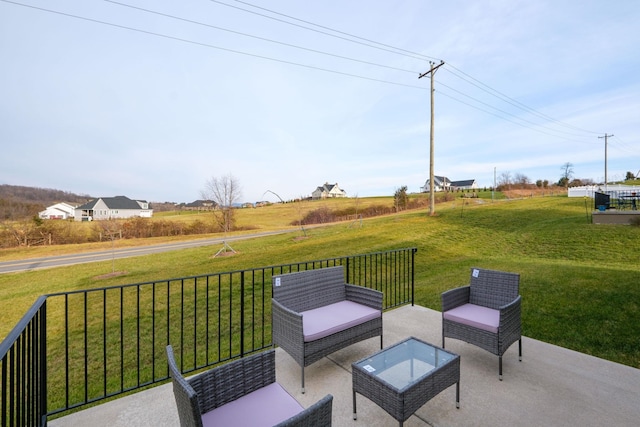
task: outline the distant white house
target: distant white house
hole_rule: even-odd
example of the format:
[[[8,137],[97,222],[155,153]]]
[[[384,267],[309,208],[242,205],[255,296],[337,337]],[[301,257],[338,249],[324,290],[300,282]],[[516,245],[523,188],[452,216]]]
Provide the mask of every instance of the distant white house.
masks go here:
[[[341,198],[346,197],[346,192],[339,188],[338,184],[331,184],[325,183],[325,184],[316,188],[312,193],[312,199],[318,200],[316,199],[337,198]]]
[[[446,191],[450,190],[451,182],[447,177],[441,176],[434,176],[434,192]],[[420,188],[421,192],[430,192],[430,179],[427,179],[424,186]]]
[[[450,191],[463,190],[474,190],[478,188],[477,184],[475,179],[462,180],[458,181],[452,181],[448,178],[443,176],[434,176],[434,192]],[[430,192],[430,179],[427,179],[424,186],[420,188],[421,192]]]
[[[63,219],[74,218],[75,207],[67,203],[61,202],[48,207],[44,210],[39,213],[39,218],[44,219]]]
[[[468,179],[470,180],[453,181],[451,182],[451,186],[452,190],[476,190],[478,187],[475,179]]]
[[[148,218],[152,216],[153,210],[149,208],[148,202],[144,201],[130,199],[124,196],[98,198],[76,208],[75,211],[75,221],[82,221],[100,220],[111,219],[119,219],[137,217]]]

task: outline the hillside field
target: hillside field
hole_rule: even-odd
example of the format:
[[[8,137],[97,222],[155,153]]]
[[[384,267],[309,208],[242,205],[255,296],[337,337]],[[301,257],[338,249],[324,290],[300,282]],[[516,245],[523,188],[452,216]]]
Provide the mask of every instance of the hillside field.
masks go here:
[[[436,216],[429,216],[426,207],[369,219],[346,221],[303,229],[293,224],[304,209],[316,207],[312,201],[306,205],[286,204],[238,211],[238,222],[253,230],[290,229],[288,234],[234,242],[235,256],[212,258],[218,247],[203,247],[115,261],[116,268],[126,274],[105,279],[97,278],[112,270],[111,261],[12,274],[0,274],[0,337],[4,337],[40,294],[250,268],[416,246],[416,303],[439,311],[441,292],[467,283],[471,267],[489,268],[520,273],[523,302],[523,333],[527,336],[631,366],[640,368],[640,226],[591,225],[592,200],[562,196],[529,197],[520,199],[491,199],[484,196],[478,199],[456,199],[436,205]],[[0,260],[41,256],[57,253],[111,248],[111,243],[20,249],[0,251]],[[369,199],[320,201],[333,209],[345,204],[392,203],[392,198]],[[129,241],[116,241],[116,245],[140,245],[149,242],[133,239]],[[174,213],[185,220],[189,215]]]

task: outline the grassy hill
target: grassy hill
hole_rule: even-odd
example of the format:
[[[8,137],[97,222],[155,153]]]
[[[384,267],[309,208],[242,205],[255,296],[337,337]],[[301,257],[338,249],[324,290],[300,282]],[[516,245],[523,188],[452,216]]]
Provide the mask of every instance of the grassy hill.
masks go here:
[[[60,190],[44,188],[0,184],[0,199],[12,200],[15,202],[32,203],[40,205],[46,205],[60,202],[75,203],[81,204],[93,198],[88,195],[80,195]]]
[[[640,227],[590,224],[591,199],[555,196],[493,201],[489,199],[459,199],[436,205],[437,216],[430,217],[425,208],[359,221],[349,221],[303,230],[290,225],[301,214],[299,205],[280,205],[239,211],[238,221],[253,225],[259,229],[292,227],[291,234],[234,242],[235,256],[212,258],[218,247],[205,247],[116,261],[116,269],[126,271],[127,275],[101,280],[97,277],[112,270],[112,262],[96,263],[15,274],[0,275],[0,337],[6,334],[38,296],[45,293],[241,269],[406,247],[417,247],[416,270],[416,303],[439,310],[441,291],[467,283],[470,268],[475,266],[521,273],[521,293],[523,297],[523,333],[527,336],[600,357],[640,368],[640,261]],[[351,200],[327,201],[337,205],[356,202]]]

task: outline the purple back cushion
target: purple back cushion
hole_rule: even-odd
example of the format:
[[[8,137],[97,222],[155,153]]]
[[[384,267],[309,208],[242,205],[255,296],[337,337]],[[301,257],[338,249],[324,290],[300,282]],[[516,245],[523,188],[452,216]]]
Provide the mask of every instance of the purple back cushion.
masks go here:
[[[500,312],[497,310],[473,304],[465,304],[447,311],[443,313],[443,318],[473,327],[497,334],[500,320]]]
[[[302,312],[303,319],[303,333],[305,342],[313,341],[347,329],[377,318],[382,315],[381,311],[347,300],[325,306]]]
[[[285,390],[277,383],[272,383],[266,386],[202,415],[203,427],[224,426],[249,427],[272,426],[290,418],[303,410],[302,406]]]

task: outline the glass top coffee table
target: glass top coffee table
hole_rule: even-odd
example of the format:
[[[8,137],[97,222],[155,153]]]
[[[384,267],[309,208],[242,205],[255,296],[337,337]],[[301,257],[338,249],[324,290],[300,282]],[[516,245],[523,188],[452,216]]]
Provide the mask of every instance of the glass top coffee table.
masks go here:
[[[456,383],[456,407],[459,409],[460,356],[416,338],[410,337],[403,341],[380,351],[366,358],[352,364],[353,398],[353,418],[357,420],[356,405],[356,392],[368,398],[387,412],[398,421],[400,426],[417,410],[433,397],[452,385]]]

